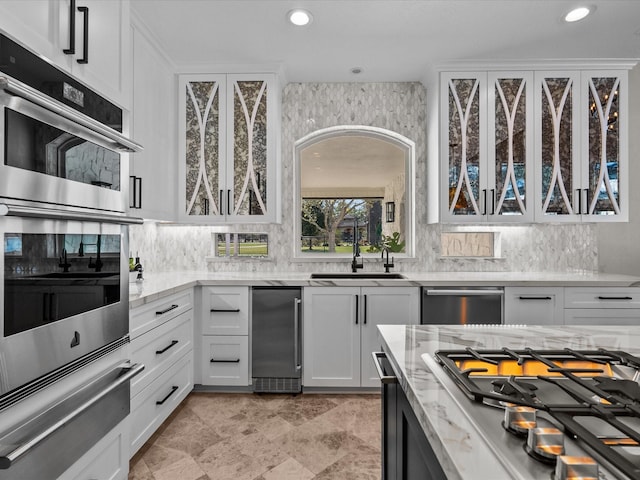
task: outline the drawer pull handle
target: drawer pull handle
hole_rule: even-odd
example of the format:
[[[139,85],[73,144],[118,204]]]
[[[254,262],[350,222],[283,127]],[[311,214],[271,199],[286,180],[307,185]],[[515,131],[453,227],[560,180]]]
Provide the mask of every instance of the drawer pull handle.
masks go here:
[[[239,313],[240,311],[240,309],[239,308],[235,309],[215,309],[215,308],[210,310],[211,313]]]
[[[156,315],[162,315],[167,313],[179,307],[180,306],[176,304],[172,304],[172,305],[164,310],[160,311],[156,311]]]
[[[552,297],[550,296],[519,296],[519,300],[552,300]]]
[[[158,350],[155,352],[157,356],[158,355],[165,353],[168,350],[180,342],[177,340],[173,340],[170,345],[166,346],[165,348],[161,350]]]
[[[179,388],[178,386],[172,386],[172,388],[170,392],[160,401],[156,401],[156,405],[161,405],[165,403]]]
[[[226,360],[217,360],[212,358],[210,361],[210,363],[239,363],[240,361],[240,359]]]
[[[633,300],[633,297],[627,296],[615,297],[617,296],[598,296],[598,299],[601,300]]]

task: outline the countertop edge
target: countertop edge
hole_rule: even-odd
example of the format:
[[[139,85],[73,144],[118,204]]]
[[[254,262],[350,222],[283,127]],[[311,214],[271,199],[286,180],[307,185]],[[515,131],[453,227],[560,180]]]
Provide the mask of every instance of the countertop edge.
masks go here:
[[[157,299],[163,296],[196,286],[224,285],[289,287],[324,287],[357,286],[388,287],[472,287],[485,286],[508,287],[588,287],[592,286],[611,287],[629,287],[636,282],[640,282],[640,277],[614,274],[578,274],[491,272],[467,272],[401,273],[408,278],[401,279],[310,279],[310,273],[280,273],[259,274],[255,273],[237,274],[206,272],[165,272],[154,274],[148,274],[144,280],[130,284],[129,295],[130,308],[134,308]]]

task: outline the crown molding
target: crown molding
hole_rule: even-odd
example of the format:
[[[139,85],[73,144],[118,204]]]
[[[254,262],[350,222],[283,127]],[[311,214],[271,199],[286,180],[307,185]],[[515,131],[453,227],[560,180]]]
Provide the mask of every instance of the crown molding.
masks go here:
[[[524,60],[520,59],[516,60],[464,60],[444,62],[434,66],[431,70],[439,72],[446,71],[488,70],[495,71],[518,70],[587,70],[604,69],[631,70],[640,62],[640,58],[568,58],[566,59],[540,59]]]

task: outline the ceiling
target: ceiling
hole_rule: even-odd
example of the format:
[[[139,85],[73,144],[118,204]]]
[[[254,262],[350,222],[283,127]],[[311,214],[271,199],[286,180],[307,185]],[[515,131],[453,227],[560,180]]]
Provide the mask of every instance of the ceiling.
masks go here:
[[[278,66],[287,82],[348,82],[421,81],[434,66],[461,60],[487,61],[574,58],[640,58],[640,0],[470,0],[131,0],[134,14],[147,27],[179,72],[196,70],[214,65]],[[313,22],[305,27],[295,27],[286,21],[286,13],[293,8],[305,8],[313,14]],[[565,23],[561,18],[572,8],[585,3],[597,9],[585,19],[572,24]],[[355,66],[363,70],[358,76],[350,72]]]
[[[306,198],[357,197],[384,197],[386,187],[400,178],[403,183],[406,169],[405,152],[398,146],[389,142],[368,136],[338,135],[312,144],[300,152],[300,186],[302,196]]]

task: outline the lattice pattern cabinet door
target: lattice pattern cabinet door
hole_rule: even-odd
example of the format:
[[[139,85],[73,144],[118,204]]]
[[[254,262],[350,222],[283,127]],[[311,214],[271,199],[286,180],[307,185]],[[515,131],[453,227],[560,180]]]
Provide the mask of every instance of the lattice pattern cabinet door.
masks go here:
[[[279,87],[274,74],[224,74],[220,75],[206,74],[202,75],[184,75],[180,77],[180,158],[181,174],[180,195],[184,205],[181,216],[183,220],[207,223],[270,222],[277,221],[277,157],[279,149]]]

